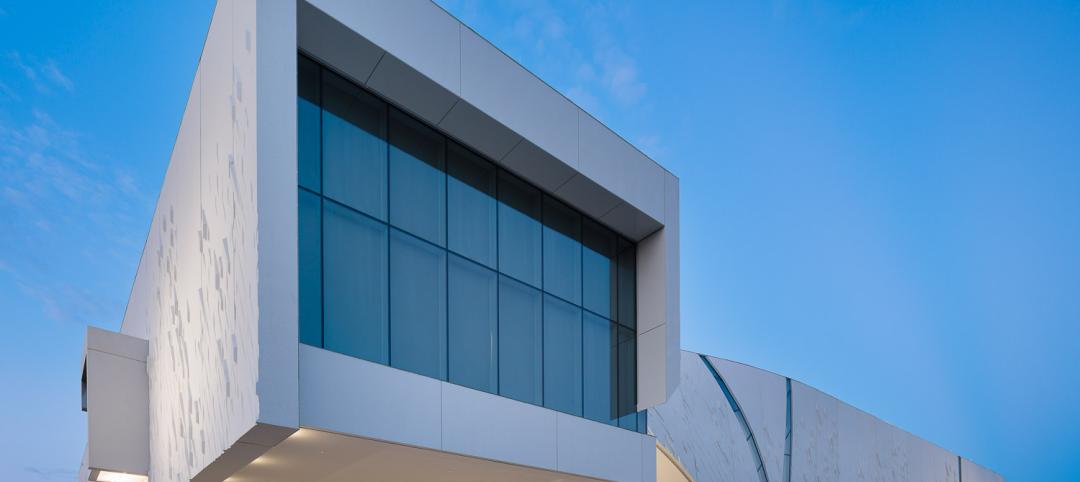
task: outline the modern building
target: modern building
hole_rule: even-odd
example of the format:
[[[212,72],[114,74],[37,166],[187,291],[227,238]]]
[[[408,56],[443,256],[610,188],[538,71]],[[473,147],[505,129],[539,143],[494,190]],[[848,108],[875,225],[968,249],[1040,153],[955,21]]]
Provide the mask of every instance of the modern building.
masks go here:
[[[679,350],[679,180],[672,174],[429,0],[220,0],[215,9],[119,334],[89,328],[81,376],[89,439],[78,481],[169,481],[524,480],[529,481],[782,480],[1001,480],[996,475],[785,378]]]

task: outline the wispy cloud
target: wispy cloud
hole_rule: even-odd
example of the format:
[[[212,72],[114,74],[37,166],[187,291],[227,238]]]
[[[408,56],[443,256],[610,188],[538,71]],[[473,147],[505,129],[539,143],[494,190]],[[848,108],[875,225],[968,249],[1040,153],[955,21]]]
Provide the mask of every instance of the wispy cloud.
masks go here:
[[[38,92],[47,93],[58,87],[70,93],[74,91],[75,87],[74,83],[60,68],[54,59],[48,58],[41,62],[32,56],[24,56],[16,51],[10,51],[7,56],[13,67],[25,77]]]
[[[27,467],[23,470],[28,473],[36,476],[40,479],[49,480],[69,480],[77,476],[76,471],[65,469],[48,469],[37,467]]]
[[[605,0],[575,2],[571,5],[564,5],[545,0],[527,2],[510,2],[510,16],[513,20],[508,32],[512,42],[508,48],[535,60],[531,63],[547,77],[559,83],[565,95],[599,118],[609,120],[649,109],[647,82],[643,78],[637,59],[627,47],[626,40],[633,33],[626,31],[634,13],[624,3]],[[658,135],[646,134],[637,137],[649,140],[650,145],[641,147],[656,153],[662,143]]]
[[[74,84],[59,68],[54,60],[49,59],[40,67],[44,73],[52,82],[70,92],[74,91]]]
[[[50,320],[81,323],[110,321],[123,302],[102,295],[102,288],[117,270],[117,257],[110,255],[116,246],[129,246],[144,228],[135,216],[147,202],[134,177],[127,172],[102,162],[102,157],[84,147],[84,135],[63,125],[42,109],[27,108],[12,113],[16,118],[0,118],[0,189],[0,266],[0,276],[6,277],[29,299],[36,300],[40,310]]]
[[[0,101],[8,100],[15,101],[20,101],[21,97],[6,83],[0,80]]]

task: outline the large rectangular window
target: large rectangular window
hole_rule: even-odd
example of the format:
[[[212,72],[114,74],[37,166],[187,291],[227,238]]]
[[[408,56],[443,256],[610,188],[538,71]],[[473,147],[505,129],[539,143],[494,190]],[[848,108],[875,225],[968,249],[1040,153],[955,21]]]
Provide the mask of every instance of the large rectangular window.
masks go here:
[[[544,295],[544,405],[553,409],[580,416],[582,412],[582,335],[581,308],[561,300],[551,295]]]
[[[389,122],[390,148],[389,162],[390,168],[390,224],[440,246],[445,246],[446,200],[446,182],[444,170],[445,154],[445,139],[433,130],[395,109],[391,113]]]
[[[540,191],[508,173],[500,171],[498,182],[498,227],[499,271],[536,287],[541,287],[541,248],[542,236],[541,213],[541,196]]]
[[[449,380],[454,383],[493,393],[498,392],[498,277],[495,271],[456,255],[450,255],[448,273],[449,335]]]
[[[581,251],[581,215],[559,202],[549,197],[545,197],[543,208],[543,284],[546,291],[574,304],[581,305],[582,272]]]
[[[355,84],[302,55],[298,67],[298,208],[299,342],[636,431],[644,431],[644,418],[636,409],[636,248],[632,242]]]
[[[322,70],[322,177],[323,195],[382,221],[387,220],[387,183],[386,104],[338,75]]]
[[[388,363],[388,230],[386,225],[340,204],[328,201],[323,203],[323,236],[324,324],[323,343],[326,349],[382,363]]]
[[[299,335],[301,343],[322,346],[322,311],[323,307],[322,294],[322,226],[321,197],[304,190],[299,191],[298,224],[299,233],[298,244],[298,265],[299,281],[298,285],[299,323]]]
[[[501,276],[499,290],[499,326],[500,394],[521,401],[537,404],[542,404],[543,342],[542,297],[540,291],[536,289],[505,276]]]
[[[496,169],[493,165],[455,143],[449,143],[447,169],[448,173],[447,184],[448,247],[452,251],[493,269],[497,268],[496,255],[497,204],[496,199]]]
[[[445,250],[397,229],[392,229],[390,247],[390,324],[391,342],[390,361],[393,366],[435,378],[446,379],[446,256]]]
[[[583,385],[584,417],[613,425],[617,424],[618,414],[616,389],[617,385],[617,324],[587,311],[583,315]]]

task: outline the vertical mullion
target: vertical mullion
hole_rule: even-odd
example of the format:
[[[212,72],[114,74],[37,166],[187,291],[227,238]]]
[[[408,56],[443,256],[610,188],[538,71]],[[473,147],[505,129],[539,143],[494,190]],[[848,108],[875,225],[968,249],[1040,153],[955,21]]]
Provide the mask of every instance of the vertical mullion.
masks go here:
[[[496,282],[496,324],[495,337],[493,341],[496,378],[495,381],[495,393],[501,395],[501,326],[502,322],[501,311],[501,291],[500,250],[500,212],[499,187],[500,183],[499,176],[500,172],[498,167],[493,165],[494,169],[494,179],[495,223],[495,232],[494,232],[496,248],[494,264],[495,264]]]
[[[385,167],[386,177],[386,193],[385,202],[387,233],[386,242],[387,240],[386,257],[387,264],[386,285],[387,302],[386,336],[387,366],[393,366],[392,353],[392,302],[391,273],[393,269],[391,265],[391,236],[392,232],[390,203],[391,195],[391,175],[390,159],[392,146],[389,126],[390,110],[389,103],[384,102],[384,120],[383,124],[386,149]]]
[[[540,238],[540,267],[541,317],[541,335],[540,339],[541,343],[541,359],[540,368],[541,382],[540,405],[546,407],[546,301],[546,297],[544,269],[545,256],[544,251],[544,237],[545,231],[544,216],[544,195],[541,191],[539,199],[539,212]]]
[[[449,242],[449,208],[448,195],[449,187],[448,183],[449,173],[449,147],[446,136],[439,134],[442,138],[443,149],[442,154],[442,165],[444,173],[444,211],[443,215],[444,229],[443,249],[444,251],[444,284],[443,288],[444,304],[444,343],[445,349],[444,360],[445,380],[449,382],[449,373],[450,369],[449,360],[450,355],[449,296],[449,259],[450,255]]]
[[[319,152],[318,156],[319,162],[319,213],[320,225],[319,229],[320,241],[319,263],[320,273],[320,348],[325,348],[326,331],[325,316],[325,288],[326,284],[325,273],[325,229],[323,209],[323,159],[323,145],[324,141],[323,124],[323,73],[324,67],[319,63],[318,68],[317,84],[318,92],[317,96],[318,108],[318,146]]]

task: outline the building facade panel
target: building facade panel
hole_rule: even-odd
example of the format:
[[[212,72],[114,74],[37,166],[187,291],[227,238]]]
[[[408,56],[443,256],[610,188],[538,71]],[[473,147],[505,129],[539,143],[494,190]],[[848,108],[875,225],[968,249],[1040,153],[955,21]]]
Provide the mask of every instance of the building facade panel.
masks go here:
[[[961,482],[1001,482],[1005,479],[1002,476],[987,468],[979,465],[965,458],[960,458],[960,478]]]
[[[754,458],[746,444],[746,436],[735,415],[730,409],[723,393],[710,374],[700,356],[683,350],[681,361],[681,377],[678,387],[665,403],[649,409],[648,416],[649,431],[655,435],[658,443],[670,450],[694,479],[698,481],[737,481],[741,482],[758,480]]]
[[[300,424],[309,427],[440,450],[442,443],[442,398],[440,382],[430,378],[318,348],[300,345]]]
[[[779,481],[784,471],[784,463],[787,411],[786,382],[785,378],[770,372],[739,363],[713,357],[707,357],[709,361],[723,378],[731,390],[736,396],[756,439],[770,481]]]

